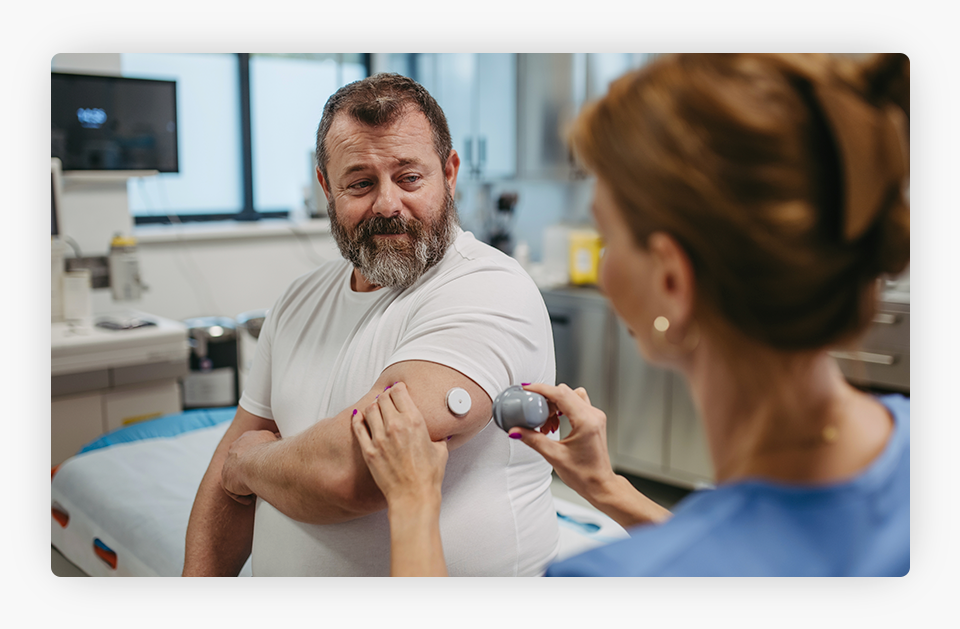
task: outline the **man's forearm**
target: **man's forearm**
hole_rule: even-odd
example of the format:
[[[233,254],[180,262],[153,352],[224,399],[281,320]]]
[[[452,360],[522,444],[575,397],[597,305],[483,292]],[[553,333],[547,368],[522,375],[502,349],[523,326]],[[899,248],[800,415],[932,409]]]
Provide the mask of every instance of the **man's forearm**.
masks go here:
[[[190,516],[186,537],[183,576],[236,576],[251,553],[255,505],[243,505],[230,498],[220,487],[218,470],[222,460],[221,456],[219,464],[214,460],[201,482]]]
[[[247,450],[237,460],[237,471],[241,481],[256,495],[292,519],[311,524],[328,524],[344,522],[386,508],[386,502],[354,447],[351,433],[342,434],[336,418],[330,418],[291,438],[260,444]]]
[[[230,446],[245,432],[263,430],[275,431],[277,425],[271,420],[256,416],[239,407],[236,415],[218,445],[199,486],[189,519],[185,541],[184,576],[237,576],[251,551],[255,508],[253,504],[244,505],[232,499],[221,487],[221,476]]]

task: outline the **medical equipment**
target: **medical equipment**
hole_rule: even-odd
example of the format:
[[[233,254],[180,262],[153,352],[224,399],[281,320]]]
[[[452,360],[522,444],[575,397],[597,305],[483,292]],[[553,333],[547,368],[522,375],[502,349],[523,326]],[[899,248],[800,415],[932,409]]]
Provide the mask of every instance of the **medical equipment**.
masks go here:
[[[235,405],[238,401],[238,349],[236,325],[235,321],[228,317],[198,317],[185,320],[191,348],[190,359],[190,374],[183,380],[183,408],[200,408]]]
[[[533,429],[540,427],[546,422],[550,414],[546,398],[534,392],[524,390],[520,385],[514,385],[506,389],[498,395],[493,404],[493,416],[496,423],[501,429],[508,432],[511,428],[518,427]]]
[[[446,395],[446,400],[447,406],[451,413],[458,417],[463,417],[468,413],[471,407],[471,399],[468,393],[462,388],[456,387],[449,390]]]
[[[78,332],[89,330],[92,324],[91,274],[89,269],[70,270],[62,275],[63,295],[63,308],[65,321],[70,325],[72,329]]]
[[[178,146],[177,81],[51,72],[51,153],[61,160],[63,171],[91,171],[158,172],[172,173],[179,172]]]
[[[124,236],[118,233],[113,238],[110,245],[109,264],[110,284],[114,301],[122,302],[139,300],[141,296],[142,285],[137,254],[136,239],[129,236]]]

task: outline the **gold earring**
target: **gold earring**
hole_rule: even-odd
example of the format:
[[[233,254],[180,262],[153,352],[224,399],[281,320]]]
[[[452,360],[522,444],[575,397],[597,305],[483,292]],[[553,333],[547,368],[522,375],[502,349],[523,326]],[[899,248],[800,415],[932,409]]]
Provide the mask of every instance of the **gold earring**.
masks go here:
[[[655,344],[659,344],[661,349],[666,348],[670,351],[674,351],[679,348],[683,354],[691,353],[699,344],[700,336],[699,325],[693,320],[690,330],[686,333],[683,339],[680,343],[673,343],[668,340],[666,336],[666,331],[670,328],[671,324],[668,318],[662,315],[655,318],[652,328],[652,338]]]

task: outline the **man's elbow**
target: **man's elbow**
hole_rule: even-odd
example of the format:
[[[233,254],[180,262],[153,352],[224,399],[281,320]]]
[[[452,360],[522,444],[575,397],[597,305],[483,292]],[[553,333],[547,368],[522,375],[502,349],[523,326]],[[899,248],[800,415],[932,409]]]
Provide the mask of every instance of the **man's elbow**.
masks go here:
[[[330,524],[344,522],[371,514],[386,508],[386,500],[371,478],[363,479],[344,473],[304,487],[307,491],[302,494],[301,517],[296,519],[315,524]]]

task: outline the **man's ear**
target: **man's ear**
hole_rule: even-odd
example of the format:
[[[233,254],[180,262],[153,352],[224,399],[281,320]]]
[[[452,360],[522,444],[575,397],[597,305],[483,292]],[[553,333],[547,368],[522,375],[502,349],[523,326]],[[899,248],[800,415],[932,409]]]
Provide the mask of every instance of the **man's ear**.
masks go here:
[[[664,232],[655,232],[648,238],[648,250],[654,256],[656,263],[656,280],[655,288],[667,309],[666,316],[680,327],[685,327],[693,315],[696,286],[696,280],[692,263],[686,251],[674,237]]]
[[[319,167],[316,167],[316,175],[317,179],[321,186],[328,201],[331,197],[330,189],[328,183],[324,177]]]
[[[452,148],[444,167],[444,176],[450,189],[451,197],[455,194],[458,173],[461,162],[458,153]]]

